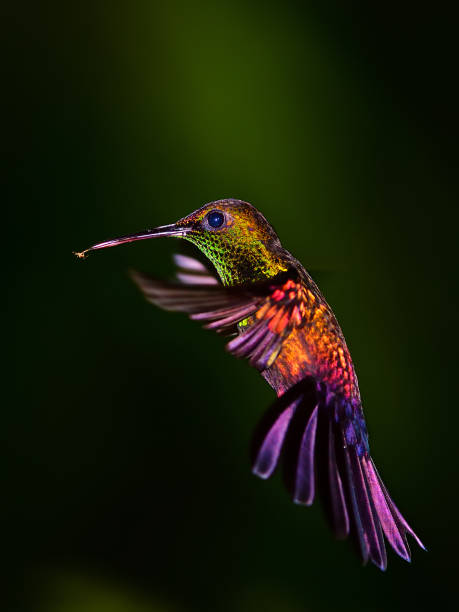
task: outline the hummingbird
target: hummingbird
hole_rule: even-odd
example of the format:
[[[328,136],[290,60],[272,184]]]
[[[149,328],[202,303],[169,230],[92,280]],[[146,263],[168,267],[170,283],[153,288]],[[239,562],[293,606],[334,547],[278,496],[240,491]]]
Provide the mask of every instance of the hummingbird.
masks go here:
[[[252,473],[263,479],[268,479],[282,460],[286,485],[295,503],[310,506],[318,494],[322,499],[327,518],[337,538],[354,537],[364,565],[370,561],[383,571],[388,567],[384,536],[396,553],[406,561],[412,560],[407,535],[411,536],[421,548],[425,547],[392,500],[372,460],[356,372],[343,333],[333,312],[314,281],[300,262],[283,247],[274,229],[262,214],[250,203],[235,199],[223,199],[208,203],[175,223],[98,243],[75,255],[84,259],[88,252],[151,238],[172,237],[187,240],[202,252],[208,265],[204,265],[199,258],[181,254],[174,255],[177,270],[175,282],[166,282],[135,271],[131,276],[149,302],[166,310],[183,312],[209,329],[230,337],[225,348],[235,357],[247,359],[277,394],[277,399],[257,428],[252,456]]]

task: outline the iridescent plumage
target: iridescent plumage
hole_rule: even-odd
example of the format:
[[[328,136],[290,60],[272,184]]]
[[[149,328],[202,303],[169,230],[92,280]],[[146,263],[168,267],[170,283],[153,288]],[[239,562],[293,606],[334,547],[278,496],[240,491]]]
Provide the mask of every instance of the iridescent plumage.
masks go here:
[[[285,460],[288,486],[296,503],[311,505],[319,488],[329,520],[338,538],[354,534],[359,542],[362,559],[385,569],[387,563],[383,534],[402,559],[411,560],[406,534],[410,534],[422,548],[421,542],[395,506],[379,476],[370,455],[367,431],[354,367],[341,329],[331,309],[304,267],[282,246],[276,233],[261,213],[250,204],[237,200],[220,200],[208,204],[172,225],[94,245],[91,250],[161,235],[182,237],[197,246],[215,267],[218,277],[196,259],[181,255],[174,257],[178,268],[176,283],[166,283],[136,272],[132,276],[150,302],[165,309],[185,312],[208,328],[232,337],[226,347],[234,356],[248,359],[277,393],[278,399],[260,428],[253,460],[253,472],[264,479],[272,475],[282,454]]]

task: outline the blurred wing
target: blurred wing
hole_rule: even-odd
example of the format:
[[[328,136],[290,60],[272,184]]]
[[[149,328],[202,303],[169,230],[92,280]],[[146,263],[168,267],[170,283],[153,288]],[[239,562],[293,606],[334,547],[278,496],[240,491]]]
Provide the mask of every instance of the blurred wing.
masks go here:
[[[196,258],[180,254],[173,254],[173,260],[177,267],[176,277],[179,282],[186,285],[204,285],[208,286],[213,285],[221,285],[220,280],[200,261]]]
[[[132,272],[132,278],[145,295],[148,301],[166,310],[185,312],[194,320],[201,321],[206,329],[212,329],[220,333],[232,333],[239,332],[239,335],[228,343],[227,348],[234,356],[248,358],[251,365],[262,371],[271,365],[281,350],[282,344],[294,327],[301,324],[303,309],[301,284],[286,273],[271,281],[242,287],[225,287],[219,283],[213,275],[199,261],[184,256],[174,256],[180,268],[179,275],[180,285],[161,281],[137,272]],[[204,282],[198,282],[198,277],[204,278]]]
[[[280,282],[267,284],[268,293],[254,315],[246,330],[228,343],[227,349],[237,357],[244,357],[249,359],[251,365],[261,371],[271,366],[280,352],[284,342],[294,328],[300,326],[304,320],[305,305],[303,288],[300,282],[283,274]]]

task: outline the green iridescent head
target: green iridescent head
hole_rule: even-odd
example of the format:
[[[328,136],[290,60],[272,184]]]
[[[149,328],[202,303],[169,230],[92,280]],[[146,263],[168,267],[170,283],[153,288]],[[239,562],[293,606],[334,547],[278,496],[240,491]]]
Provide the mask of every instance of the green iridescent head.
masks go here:
[[[183,238],[192,243],[202,251],[215,267],[224,285],[233,285],[253,282],[272,277],[287,269],[288,265],[284,251],[275,231],[262,214],[252,205],[241,200],[225,199],[209,203],[173,224],[99,243],[76,255],[83,258],[88,251],[101,249],[129,242],[163,236],[170,236]]]
[[[262,214],[253,205],[239,200],[228,199],[211,202],[177,222],[176,227],[188,230],[184,238],[198,247],[214,265],[223,283],[229,285],[251,282],[274,276],[287,268],[281,257],[282,247],[275,231]]]

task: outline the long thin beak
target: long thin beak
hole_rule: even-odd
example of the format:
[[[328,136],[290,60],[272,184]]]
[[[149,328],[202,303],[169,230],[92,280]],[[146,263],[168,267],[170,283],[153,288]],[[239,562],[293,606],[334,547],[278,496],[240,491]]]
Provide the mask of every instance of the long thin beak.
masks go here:
[[[73,252],[77,257],[83,259],[85,258],[88,252],[112,247],[131,242],[148,239],[162,237],[182,237],[191,230],[189,228],[179,227],[175,224],[172,224],[146,230],[133,234],[98,243],[81,252]]]

